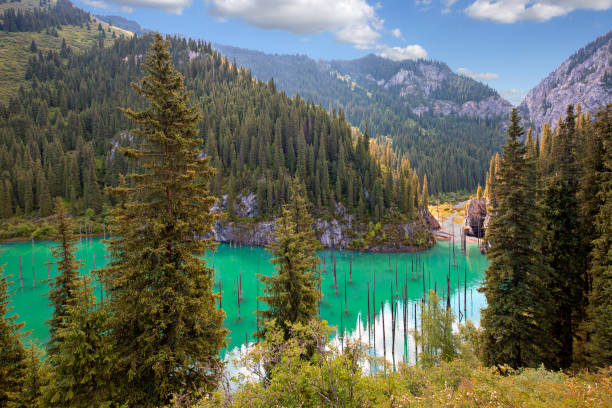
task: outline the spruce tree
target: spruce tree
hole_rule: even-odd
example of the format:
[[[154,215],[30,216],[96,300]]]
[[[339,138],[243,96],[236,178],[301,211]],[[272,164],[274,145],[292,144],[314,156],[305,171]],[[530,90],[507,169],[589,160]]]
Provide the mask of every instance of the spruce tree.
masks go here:
[[[582,253],[582,243],[580,237],[578,204],[577,200],[578,182],[578,172],[575,148],[576,129],[573,108],[570,104],[567,111],[567,117],[560,125],[559,132],[552,149],[553,173],[546,179],[542,201],[542,228],[544,236],[542,253],[549,267],[546,285],[554,299],[554,310],[549,318],[552,324],[551,335],[558,346],[554,348],[554,358],[548,365],[552,368],[567,368],[572,364],[574,336],[577,325],[582,315],[581,309],[584,291],[582,259],[587,255]]]
[[[215,200],[208,190],[208,185],[215,173],[209,162],[210,158],[202,158],[196,126],[201,117],[195,108],[186,106],[190,95],[185,90],[183,77],[172,68],[167,42],[156,33],[145,64],[146,75],[139,84],[134,85],[136,92],[147,99],[149,104],[144,111],[123,110],[138,127],[133,133],[140,142],[140,147],[123,150],[127,157],[140,164],[141,172],[130,176],[133,187],[120,186],[111,190],[125,201],[112,213],[111,232],[114,237],[109,243],[112,260],[102,273],[109,297],[111,340],[118,359],[113,376],[119,388],[119,400],[135,406],[151,407],[167,404],[173,394],[187,394],[215,388],[223,365],[218,355],[226,343],[227,330],[223,328],[224,312],[216,307],[217,295],[213,294],[214,272],[198,257],[215,247],[211,238],[205,238],[211,231],[216,216],[209,211]]]
[[[264,295],[258,298],[268,305],[268,309],[259,312],[260,316],[266,321],[274,321],[283,331],[286,339],[289,335],[289,323],[306,323],[317,316],[317,305],[321,295],[319,288],[320,278],[316,271],[320,261],[315,252],[320,246],[313,229],[313,220],[308,210],[308,206],[303,187],[299,179],[294,178],[291,188],[289,202],[283,206],[282,214],[276,221],[274,240],[269,244],[268,249],[273,255],[271,261],[275,267],[275,273],[269,276],[263,275],[258,276],[264,287]],[[257,335],[262,338],[265,334],[263,330]]]
[[[22,339],[23,335],[20,331],[24,324],[15,322],[19,316],[15,314],[8,316],[12,309],[10,302],[10,298],[8,276],[4,276],[4,266],[0,264],[0,406],[6,406],[12,398],[10,395],[20,389],[23,383],[23,372],[25,365],[25,360],[26,354],[22,344]]]
[[[29,348],[25,351],[25,357],[23,361],[23,368],[21,374],[21,386],[11,392],[11,398],[6,408],[26,408],[47,407],[43,399],[43,390],[45,386],[50,383],[50,379],[47,361],[42,360],[43,353],[32,343]]]
[[[107,312],[103,305],[96,303],[90,278],[84,278],[73,281],[72,296],[64,307],[65,313],[55,331],[55,352],[49,356],[50,374],[52,381],[43,391],[45,406],[52,407],[80,407],[103,406],[111,401],[112,393],[112,365],[113,357],[110,343],[106,337],[107,323]]]
[[[526,157],[526,149],[520,139],[524,133],[516,107],[512,112],[507,140],[497,172],[498,176],[492,192],[497,202],[485,237],[489,244],[487,255],[490,261],[481,290],[486,296],[487,306],[482,313],[481,323],[483,330],[484,362],[488,365],[508,365],[515,368],[525,366],[537,366],[548,358],[549,343],[547,321],[550,299],[541,281],[547,271],[534,240],[538,239],[537,209],[535,203],[535,186],[529,176],[535,163]]]
[[[79,274],[79,270],[81,263],[77,261],[75,256],[76,238],[73,232],[73,224],[66,211],[63,201],[57,197],[55,207],[56,221],[58,234],[56,238],[58,244],[52,250],[52,255],[56,259],[57,269],[57,275],[49,283],[50,289],[47,295],[49,299],[52,310],[52,317],[46,322],[49,326],[50,338],[47,348],[48,355],[53,355],[56,350],[56,332],[67,313],[65,308],[69,300],[73,295],[74,286]]]

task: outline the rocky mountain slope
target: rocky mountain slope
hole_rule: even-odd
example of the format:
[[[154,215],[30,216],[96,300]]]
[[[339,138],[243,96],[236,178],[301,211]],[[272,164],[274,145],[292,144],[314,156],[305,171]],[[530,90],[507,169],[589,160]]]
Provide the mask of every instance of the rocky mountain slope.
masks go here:
[[[512,107],[510,103],[498,95],[496,91],[477,81],[454,72],[443,62],[428,60],[418,60],[392,61],[371,54],[359,59],[343,61],[318,62],[321,66],[339,77],[350,77],[366,88],[383,90],[406,106],[415,114],[419,116],[426,112],[439,116],[457,115],[478,118],[488,118],[505,117]]]
[[[580,104],[583,111],[595,113],[600,106],[612,102],[612,30],[573,54],[554,71],[529,92],[523,100],[519,107],[524,116],[539,130],[544,123],[548,122],[554,125],[565,111],[568,104]]]

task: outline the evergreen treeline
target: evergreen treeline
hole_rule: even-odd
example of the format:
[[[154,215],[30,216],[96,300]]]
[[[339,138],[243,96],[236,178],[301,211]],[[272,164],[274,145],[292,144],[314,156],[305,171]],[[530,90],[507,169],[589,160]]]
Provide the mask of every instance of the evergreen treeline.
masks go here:
[[[250,68],[259,79],[273,78],[278,88],[292,95],[298,94],[325,106],[342,107],[349,122],[364,131],[367,123],[372,138],[388,138],[393,141],[393,149],[396,153],[406,155],[419,175],[427,174],[431,194],[475,189],[478,183],[483,184],[488,159],[499,150],[504,141],[503,122],[501,118],[481,119],[451,115],[441,116],[428,112],[419,115],[413,112],[412,108],[431,105],[432,100],[447,100],[460,104],[468,100],[478,101],[496,94],[494,90],[476,81],[453,73],[444,63],[433,61],[405,61],[397,62],[371,55],[356,60],[319,62],[302,55],[269,55],[256,51],[241,49],[235,47],[218,45],[218,49],[240,64]],[[422,76],[420,67],[444,70],[448,76],[432,94],[397,95],[398,87],[383,88],[371,79],[390,78],[402,69],[408,71],[417,78]]]
[[[49,8],[16,9],[12,8],[6,9],[0,16],[1,21],[0,29],[9,32],[17,32],[38,31],[52,27],[59,27],[62,25],[79,25],[90,22],[90,14],[76,7],[68,0],[58,0],[54,6]]]
[[[342,111],[331,113],[299,97],[291,98],[276,90],[273,80],[266,83],[254,80],[248,71],[239,68],[213,51],[208,43],[172,38],[171,52],[175,63],[184,76],[187,88],[192,92],[191,99],[203,116],[197,128],[203,155],[209,155],[217,171],[210,188],[217,196],[228,195],[228,212],[233,216],[233,203],[240,193],[252,192],[257,195],[258,216],[276,214],[287,199],[291,178],[296,175],[305,183],[307,197],[318,209],[331,208],[338,201],[352,212],[380,220],[387,209],[397,207],[410,215],[413,208],[417,208],[422,184],[406,161],[397,160],[394,167],[382,166],[371,153],[368,131],[361,135],[350,128]],[[118,148],[139,144],[129,130],[131,126],[116,106],[140,106],[131,84],[141,73],[141,59],[150,41],[150,35],[142,38],[118,39],[111,48],[101,49],[97,46],[80,56],[69,52],[40,52],[31,58],[26,74],[32,89],[22,88],[19,96],[0,108],[0,191],[2,216],[37,213],[43,216],[50,214],[52,197],[64,197],[78,213],[90,208],[99,213],[105,203],[115,204],[114,199],[107,196],[103,187],[117,186],[121,175],[133,170],[123,156],[117,154]]]
[[[546,124],[538,138],[529,131],[524,143],[521,138],[524,132],[515,109],[508,132],[509,137],[502,156],[491,159],[486,189],[492,214],[486,237],[488,242],[487,255],[491,261],[483,290],[487,298],[487,305],[482,318],[485,363],[493,365],[507,364],[513,367],[544,365],[552,369],[563,369],[575,366],[607,366],[612,364],[612,353],[609,346],[612,342],[612,253],[611,248],[612,206],[612,104],[600,110],[595,120],[569,106],[565,117],[554,131]]]

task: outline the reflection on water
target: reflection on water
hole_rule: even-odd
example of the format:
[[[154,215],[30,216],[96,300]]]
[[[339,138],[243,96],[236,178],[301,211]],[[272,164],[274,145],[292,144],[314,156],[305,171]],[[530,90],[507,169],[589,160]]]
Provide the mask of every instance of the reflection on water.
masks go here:
[[[364,254],[326,250],[320,252],[323,299],[320,308],[321,317],[337,328],[336,335],[343,334],[344,339],[361,339],[381,356],[385,353],[390,361],[414,360],[414,328],[419,326],[419,318],[424,290],[436,290],[439,296],[447,296],[449,285],[451,306],[456,319],[463,321],[467,318],[478,323],[480,318],[480,310],[485,304],[484,296],[476,291],[488,263],[475,244],[469,244],[465,256],[457,245],[453,254],[450,242],[441,241],[429,250],[417,253],[389,254]],[[224,354],[240,353],[240,347],[253,341],[256,328],[255,310],[265,306],[256,300],[259,289],[256,273],[269,274],[273,272],[269,254],[265,249],[253,247],[231,247],[226,244],[220,244],[215,254],[206,254],[205,258],[216,271],[215,290],[222,290],[222,306],[226,314],[225,326],[231,331],[227,349]],[[20,320],[26,323],[24,330],[30,331],[28,338],[42,345],[48,340],[48,330],[44,323],[52,314],[45,295],[48,289],[44,281],[56,274],[56,266],[44,264],[52,260],[51,253],[52,242],[42,241],[33,243],[13,243],[0,245],[0,264],[5,264],[5,275],[11,274],[12,305]],[[82,241],[77,248],[77,257],[85,262],[84,273],[105,265],[107,261],[104,245],[98,238],[86,242]],[[238,287],[242,293],[241,301],[238,305]],[[395,322],[395,341],[392,334],[393,319]],[[100,289],[98,284],[94,293],[99,297]],[[392,306],[396,318],[392,319]]]

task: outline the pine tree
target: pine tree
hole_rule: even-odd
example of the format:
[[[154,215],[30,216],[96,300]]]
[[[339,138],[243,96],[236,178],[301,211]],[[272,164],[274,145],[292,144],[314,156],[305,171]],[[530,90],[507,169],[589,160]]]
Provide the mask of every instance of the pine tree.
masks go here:
[[[211,232],[216,216],[209,211],[215,200],[208,191],[208,184],[215,173],[207,158],[201,158],[196,126],[200,118],[195,108],[187,106],[189,95],[185,90],[182,76],[172,68],[167,42],[156,33],[145,66],[147,74],[139,84],[134,85],[135,91],[149,101],[149,106],[143,111],[124,110],[127,116],[140,127],[132,132],[143,141],[140,148],[125,149],[124,153],[134,161],[139,161],[143,173],[131,175],[133,187],[121,186],[110,190],[126,201],[112,212],[111,231],[115,237],[109,243],[112,260],[102,273],[109,297],[111,340],[118,359],[114,377],[119,388],[120,400],[136,406],[150,407],[167,404],[173,394],[185,394],[214,389],[223,366],[218,355],[226,343],[227,330],[223,328],[224,312],[216,307],[217,295],[213,294],[214,273],[198,256],[215,247],[212,239],[202,238]]]
[[[270,276],[258,275],[259,279],[264,284],[264,295],[258,298],[268,305],[268,309],[259,312],[260,316],[266,321],[275,321],[277,325],[283,329],[286,339],[289,335],[288,323],[306,323],[317,316],[317,305],[320,298],[319,283],[320,279],[316,271],[320,261],[315,252],[320,246],[313,229],[313,221],[308,209],[303,187],[299,179],[294,178],[292,183],[289,203],[283,206],[281,217],[277,218],[273,242],[269,244],[268,249],[273,255],[271,261],[275,266],[275,274]],[[263,330],[257,335],[262,338],[265,334]]]
[[[73,224],[66,211],[63,201],[57,197],[55,208],[58,235],[57,237],[58,245],[52,249],[52,255],[56,259],[57,267],[57,276],[49,282],[50,289],[47,295],[53,309],[52,318],[46,322],[49,326],[50,338],[47,349],[49,355],[53,355],[56,351],[56,332],[67,313],[66,306],[71,297],[72,299],[75,282],[78,278],[81,263],[76,260],[75,254],[76,238],[73,232]]]
[[[482,197],[482,188],[479,182],[477,189],[476,197],[479,201]]]
[[[541,261],[541,256],[533,242],[538,236],[537,211],[535,203],[535,186],[528,176],[534,163],[526,158],[526,149],[520,139],[524,132],[520,124],[520,119],[516,107],[512,112],[507,141],[504,148],[493,193],[497,201],[486,235],[489,246],[487,253],[490,262],[481,291],[486,295],[487,306],[482,313],[481,324],[483,329],[484,361],[487,365],[507,364],[512,367],[535,366],[547,360],[550,347],[546,317],[550,300],[542,282],[543,275],[548,271]]]
[[[26,354],[22,344],[22,339],[23,335],[20,331],[24,324],[15,322],[19,315],[14,314],[10,316],[8,314],[11,312],[9,287],[8,276],[4,276],[4,266],[0,264],[0,406],[6,406],[11,399],[11,394],[22,388],[23,380],[23,372],[25,365],[25,360]]]
[[[567,368],[572,364],[573,354],[574,333],[582,313],[581,309],[582,305],[584,288],[582,263],[580,262],[582,250],[580,235],[577,197],[578,183],[578,172],[575,148],[576,130],[573,108],[570,104],[567,111],[567,117],[560,125],[560,130],[553,146],[552,155],[554,171],[545,182],[542,203],[542,227],[544,235],[542,253],[549,267],[546,285],[554,299],[554,310],[549,318],[552,323],[551,336],[559,346],[555,351],[554,360],[548,365],[552,368]]]

